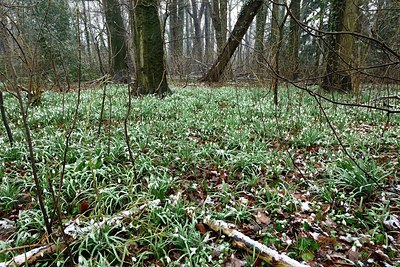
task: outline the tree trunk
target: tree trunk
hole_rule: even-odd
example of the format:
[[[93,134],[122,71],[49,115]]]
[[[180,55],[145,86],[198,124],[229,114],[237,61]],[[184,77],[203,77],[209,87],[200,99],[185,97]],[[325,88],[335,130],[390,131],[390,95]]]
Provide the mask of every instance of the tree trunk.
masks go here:
[[[166,71],[164,53],[164,44],[161,31],[161,26],[158,14],[158,0],[134,0],[134,43],[135,74],[136,78],[135,83],[134,94],[137,95],[156,94],[162,96],[170,92],[166,77]]]
[[[192,11],[190,12],[189,13],[193,20],[194,31],[195,35],[193,44],[193,48],[192,53],[195,59],[200,61],[204,58],[202,56],[203,54],[202,52],[203,48],[201,34],[201,23],[202,17],[204,13],[205,7],[205,3],[203,2],[201,3],[200,10],[198,10],[197,4],[197,0],[191,0],[192,7]]]
[[[129,56],[127,48],[126,39],[126,31],[124,27],[123,21],[119,4],[118,0],[103,0],[103,6],[108,32],[109,42],[111,50],[111,62],[110,71],[114,81],[127,83],[129,80],[129,74],[127,61]]]
[[[256,37],[255,41],[256,65],[258,74],[261,76],[265,69],[264,57],[265,47],[265,43],[264,39],[265,31],[266,20],[268,9],[268,3],[269,2],[265,1],[261,8],[256,17]]]
[[[1,117],[4,127],[6,131],[9,142],[11,147],[13,146],[14,141],[11,129],[9,126],[8,122],[4,105],[3,94],[2,90],[0,88],[0,107]]]
[[[227,8],[228,4],[227,0],[211,0],[211,16],[213,24],[215,30],[215,34],[217,43],[217,48],[219,54],[222,50],[224,46],[226,40],[227,30]]]
[[[170,55],[172,59],[175,59],[177,52],[178,37],[176,36],[178,35],[177,31],[178,9],[178,4],[177,0],[171,0],[168,6],[169,8],[169,47]]]
[[[288,61],[289,65],[288,72],[289,70],[288,77],[290,80],[294,80],[298,78],[298,67],[299,43],[300,39],[299,30],[299,26],[296,21],[300,19],[300,4],[301,0],[292,0],[290,6],[291,16],[289,28],[289,44],[288,48],[289,50],[288,54],[289,56]]]
[[[4,82],[0,78],[0,109],[1,117],[3,124],[4,128],[5,128],[10,145],[12,147],[14,142],[13,135],[10,127],[9,126],[5,108],[2,87],[6,85],[2,83]],[[6,44],[3,42],[7,42],[6,37],[7,35],[3,26],[5,19],[3,19],[3,15],[4,14],[0,13],[0,20],[1,22],[0,27],[2,27],[2,29],[0,29],[0,38],[1,36],[0,43],[0,55],[8,56],[6,54]],[[0,12],[2,12],[2,9],[0,9]]]
[[[84,25],[84,29],[86,46],[87,54],[90,66],[92,63],[92,54],[91,50],[90,37],[88,25],[88,13],[86,7],[86,2],[85,0],[81,0],[82,4],[83,12],[82,16]],[[90,18],[89,19],[90,21]]]
[[[242,40],[242,39],[252,22],[258,11],[263,3],[263,0],[249,0],[243,6],[233,30],[228,40],[225,44],[223,48],[216,61],[211,68],[200,80],[204,82],[216,82],[220,80],[221,76],[224,71],[227,64]]]
[[[172,0],[170,4],[170,17],[169,15],[170,22],[169,26],[170,32],[170,54],[172,58],[182,57],[183,53],[183,37],[184,15],[184,0]]]
[[[354,37],[349,34],[335,34],[328,37],[330,38],[329,43],[330,45],[327,57],[327,61],[326,72],[322,86],[322,88],[331,91],[335,90],[344,91],[352,91],[352,79],[350,71],[353,63],[353,51]],[[332,0],[329,22],[330,31],[341,31],[354,32],[357,17],[356,16],[356,0]]]
[[[270,62],[272,71],[271,78],[271,88],[274,93],[274,104],[277,105],[278,103],[278,79],[277,74],[279,74],[279,53],[281,44],[280,43],[280,39],[281,33],[280,24],[283,26],[281,23],[281,8],[280,4],[278,6],[279,0],[277,0],[278,2],[273,4],[271,18],[271,24],[270,57]]]
[[[323,62],[323,50],[322,52],[323,46],[323,42],[322,38],[314,37],[313,38],[313,42],[316,44],[312,46],[315,47],[316,51],[316,55],[315,60],[316,58],[314,72],[317,76],[322,74],[320,70],[321,62]],[[326,5],[325,1],[320,1],[319,5],[320,9],[318,16],[319,23],[318,24],[318,28],[319,30],[323,30],[324,22],[324,18],[326,9]]]
[[[208,63],[209,63],[210,60],[212,55],[213,48],[213,44],[211,38],[211,30],[210,11],[210,6],[208,2],[203,0],[204,4],[205,4],[204,19],[204,27],[205,47],[205,62]]]

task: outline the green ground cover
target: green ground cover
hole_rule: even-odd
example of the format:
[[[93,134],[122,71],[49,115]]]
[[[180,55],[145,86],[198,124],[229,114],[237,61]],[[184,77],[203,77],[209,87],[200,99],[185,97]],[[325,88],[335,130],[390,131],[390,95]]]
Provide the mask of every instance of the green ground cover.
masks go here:
[[[217,266],[263,266],[256,254],[252,255],[233,247],[230,239],[211,231],[203,232],[202,220],[206,216],[237,224],[239,230],[256,240],[296,259],[312,265],[355,264],[366,266],[378,266],[385,263],[395,266],[400,257],[400,207],[399,186],[400,116],[393,115],[388,118],[386,113],[364,108],[339,106],[322,101],[322,106],[343,146],[339,142],[314,98],[303,92],[293,89],[282,89],[278,108],[273,105],[271,92],[257,88],[216,88],[192,87],[184,89],[174,88],[174,94],[163,99],[148,97],[133,99],[128,128],[135,165],[130,164],[123,129],[127,106],[127,89],[123,87],[108,87],[104,115],[99,121],[103,90],[86,90],[82,92],[82,100],[76,126],[71,136],[61,194],[64,221],[79,218],[82,225],[89,225],[125,210],[138,210],[142,205],[152,203],[131,216],[112,225],[94,228],[71,243],[73,260],[83,266]],[[37,201],[17,101],[6,94],[6,107],[16,143],[12,149],[8,144],[4,129],[0,128],[0,217],[15,222],[13,231],[0,233],[0,263],[24,251],[10,248],[43,243],[44,225]],[[58,191],[66,134],[72,120],[76,103],[76,93],[65,94],[45,92],[40,106],[29,109],[29,121],[40,179],[45,190],[46,204],[50,215],[54,208],[50,190]],[[65,253],[56,254],[37,263],[38,267],[65,263]],[[337,100],[352,101],[352,95],[333,95]],[[97,134],[99,122],[102,130]]]

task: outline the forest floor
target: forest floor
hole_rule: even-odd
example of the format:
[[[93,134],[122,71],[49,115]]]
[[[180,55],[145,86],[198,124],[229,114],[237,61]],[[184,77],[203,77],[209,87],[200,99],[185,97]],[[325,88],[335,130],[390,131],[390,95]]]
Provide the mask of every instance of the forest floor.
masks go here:
[[[208,229],[203,221],[206,216],[235,224],[238,230],[259,242],[310,266],[400,266],[400,119],[398,115],[366,108],[335,105],[320,99],[321,105],[308,93],[291,88],[280,90],[278,107],[273,104],[271,91],[258,88],[209,88],[205,87],[173,88],[174,94],[163,99],[150,96],[132,100],[131,112],[127,119],[127,127],[134,164],[130,161],[124,131],[128,95],[126,87],[109,86],[105,92],[103,115],[100,119],[103,89],[83,90],[78,116],[70,138],[60,196],[64,223],[73,220],[83,226],[89,226],[127,210],[134,211],[131,215],[112,224],[99,226],[73,238],[70,244],[74,261],[84,266],[267,266],[255,253],[249,253],[233,246],[231,238]],[[21,121],[16,100],[6,94],[5,105],[16,142],[13,147],[9,146],[4,129],[0,130],[0,263],[36,246],[50,242],[44,233],[43,217],[38,204]],[[68,130],[73,120],[77,96],[76,92],[66,94],[44,92],[41,105],[29,109],[29,120],[39,177],[44,191],[47,210],[54,217],[52,192],[58,193]],[[64,265],[67,256],[65,252],[48,256],[35,263],[39,266]],[[328,95],[338,101],[355,102],[353,95]],[[372,105],[370,94],[359,97],[358,101]]]

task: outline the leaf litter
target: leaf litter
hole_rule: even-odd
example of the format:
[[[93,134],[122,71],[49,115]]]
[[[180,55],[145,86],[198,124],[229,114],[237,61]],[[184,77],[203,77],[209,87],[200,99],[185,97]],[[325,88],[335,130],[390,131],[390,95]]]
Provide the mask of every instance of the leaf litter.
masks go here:
[[[173,111],[175,101],[172,97],[159,112],[181,112],[182,116],[170,116],[176,120],[169,122],[158,130],[168,137],[161,140],[157,131],[149,132],[146,128],[135,128],[149,135],[141,150],[146,152],[137,157],[145,163],[148,158],[154,164],[162,164],[162,156],[178,159],[169,161],[165,169],[169,177],[174,177],[175,184],[165,191],[170,196],[181,194],[180,199],[171,200],[171,204],[165,204],[166,210],[183,203],[188,211],[192,206],[194,211],[186,216],[197,222],[191,227],[203,236],[209,235],[209,229],[201,222],[202,214],[208,214],[235,223],[241,232],[262,243],[312,266],[399,266],[400,250],[399,196],[396,192],[400,187],[398,181],[400,176],[398,135],[400,122],[395,118],[387,128],[384,116],[373,123],[355,121],[345,110],[337,109],[338,118],[331,118],[335,124],[344,118],[351,123],[343,130],[341,137],[348,142],[345,148],[340,147],[324,122],[319,122],[321,136],[314,132],[312,122],[319,119],[314,118],[312,108],[300,117],[291,112],[279,118],[283,125],[277,125],[273,118],[267,122],[269,127],[281,127],[282,136],[270,133],[257,120],[262,121],[266,116],[275,117],[272,110],[260,116],[257,106],[263,103],[265,111],[273,105],[249,89],[242,92],[245,110],[239,113],[236,107],[236,98],[229,93],[230,89],[214,89],[207,91],[216,101],[209,102],[200,93],[191,99],[192,89],[177,91],[177,96],[187,99],[188,105]],[[206,261],[218,262],[222,266],[245,266],[253,262],[254,266],[262,266],[261,262],[241,251],[230,247],[230,240],[214,234],[202,245],[214,249],[223,245],[217,254],[209,253]],[[164,261],[153,254],[142,263],[164,266],[174,261],[195,257],[201,253],[199,249],[193,246],[184,254],[177,243],[167,242],[168,260]],[[383,191],[377,188],[370,193],[362,191],[370,183],[362,172],[358,172],[342,150],[348,149],[368,167],[367,171],[378,177],[384,177],[380,181],[387,190]],[[15,164],[6,152],[2,156],[4,160],[2,181],[14,178],[27,179],[27,168]],[[33,208],[32,203],[23,203],[23,207],[16,204],[7,210],[2,206],[2,220],[18,221],[11,215],[20,210]],[[138,242],[130,252],[137,260],[147,251],[154,251],[150,244],[142,245]],[[149,115],[143,119],[151,127],[157,127],[154,118],[160,118],[158,112],[149,110]],[[158,168],[151,165],[148,170],[143,169],[141,175],[147,175]],[[9,235],[2,235],[2,242],[9,242]],[[150,107],[158,100],[147,99]],[[354,185],[348,186],[355,176],[358,180]],[[82,196],[86,195],[88,188],[80,189]],[[337,182],[347,176],[351,178],[342,183]],[[151,210],[141,216],[152,216]],[[219,122],[213,116],[212,111],[218,116]],[[114,126],[110,124],[110,130],[117,125],[118,117]],[[256,102],[250,101],[256,95]],[[291,124],[296,124],[296,132]],[[23,193],[31,195],[31,190]]]

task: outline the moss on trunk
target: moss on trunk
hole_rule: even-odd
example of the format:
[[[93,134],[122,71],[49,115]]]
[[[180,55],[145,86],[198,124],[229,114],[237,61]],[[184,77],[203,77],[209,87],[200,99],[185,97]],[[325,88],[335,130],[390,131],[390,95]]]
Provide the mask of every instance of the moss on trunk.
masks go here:
[[[164,95],[170,92],[166,77],[166,73],[164,53],[164,48],[160,22],[158,14],[158,0],[134,0],[134,43],[135,65],[135,74],[136,78],[134,92],[135,95],[142,95],[151,94]]]

